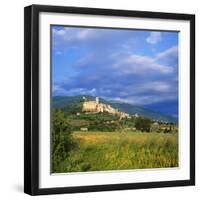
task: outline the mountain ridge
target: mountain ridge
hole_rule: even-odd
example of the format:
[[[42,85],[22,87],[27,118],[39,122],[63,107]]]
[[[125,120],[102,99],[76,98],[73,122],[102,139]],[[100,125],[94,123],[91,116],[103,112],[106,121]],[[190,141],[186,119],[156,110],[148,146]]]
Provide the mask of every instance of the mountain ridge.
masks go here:
[[[152,110],[144,107],[116,101],[110,100],[106,100],[102,98],[99,98],[99,101],[102,103],[108,104],[112,106],[114,108],[127,113],[131,115],[138,114],[141,116],[147,117],[152,119],[154,120],[165,121],[170,122],[177,123],[177,119],[175,117],[167,115],[167,114]],[[83,101],[83,96],[54,96],[52,97],[51,106],[54,108],[69,109],[75,105]],[[95,97],[91,96],[84,96],[89,100],[95,100]]]

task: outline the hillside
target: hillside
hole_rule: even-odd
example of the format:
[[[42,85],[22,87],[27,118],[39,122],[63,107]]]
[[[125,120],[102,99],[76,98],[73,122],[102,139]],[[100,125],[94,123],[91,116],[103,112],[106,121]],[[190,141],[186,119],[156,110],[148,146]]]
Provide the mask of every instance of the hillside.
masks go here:
[[[161,120],[169,122],[177,122],[177,119],[164,113],[157,112],[140,106],[131,105],[131,104],[124,103],[113,101],[108,101],[104,99],[100,98],[100,102],[111,105],[112,107],[117,109],[123,112],[129,113],[131,115],[138,114],[141,116],[147,117],[156,120]],[[67,112],[81,112],[82,108],[82,102],[83,104],[82,96],[54,96],[56,97],[52,97],[52,103],[51,101],[52,107],[53,108],[61,108],[65,110]],[[85,97],[89,100],[93,100],[96,98],[91,96],[87,96]]]

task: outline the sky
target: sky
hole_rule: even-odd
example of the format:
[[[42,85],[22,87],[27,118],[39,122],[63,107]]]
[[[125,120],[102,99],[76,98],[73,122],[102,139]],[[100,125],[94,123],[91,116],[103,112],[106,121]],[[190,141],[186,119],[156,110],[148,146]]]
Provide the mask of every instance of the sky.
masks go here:
[[[166,105],[172,111],[173,115],[177,115],[178,99],[178,32],[169,32],[146,30],[136,30],[92,28],[81,27],[52,26],[52,92],[53,96],[68,96],[87,95],[98,96],[110,100],[114,100],[152,108],[156,107],[161,111],[166,109]]]

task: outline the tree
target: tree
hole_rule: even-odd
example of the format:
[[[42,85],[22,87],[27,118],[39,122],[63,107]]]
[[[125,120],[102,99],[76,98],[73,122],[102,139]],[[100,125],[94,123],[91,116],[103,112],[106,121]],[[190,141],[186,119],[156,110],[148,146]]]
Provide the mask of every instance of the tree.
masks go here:
[[[52,114],[52,162],[52,169],[54,173],[57,170],[55,169],[59,169],[60,164],[66,157],[73,145],[73,143],[71,135],[71,130],[67,122],[63,111],[59,110],[54,110]]]
[[[136,129],[141,131],[144,132],[142,131],[150,132],[151,122],[151,120],[147,118],[142,117],[138,117],[137,119],[136,117],[135,125]]]

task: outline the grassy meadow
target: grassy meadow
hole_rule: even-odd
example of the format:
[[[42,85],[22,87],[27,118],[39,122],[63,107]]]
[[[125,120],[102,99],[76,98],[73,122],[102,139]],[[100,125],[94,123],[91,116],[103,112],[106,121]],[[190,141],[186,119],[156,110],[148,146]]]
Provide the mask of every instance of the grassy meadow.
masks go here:
[[[67,156],[63,161],[59,163],[54,172],[78,172],[95,171],[114,170],[133,169],[156,168],[178,167],[178,134],[154,133],[155,132],[148,133],[136,131],[129,131],[121,130],[123,131],[113,132],[89,131],[85,132],[77,131],[72,132],[72,138],[75,144],[73,148],[69,152]]]

